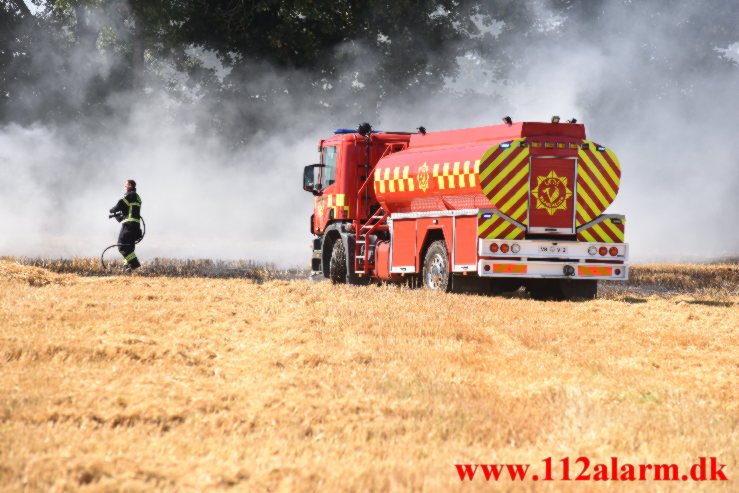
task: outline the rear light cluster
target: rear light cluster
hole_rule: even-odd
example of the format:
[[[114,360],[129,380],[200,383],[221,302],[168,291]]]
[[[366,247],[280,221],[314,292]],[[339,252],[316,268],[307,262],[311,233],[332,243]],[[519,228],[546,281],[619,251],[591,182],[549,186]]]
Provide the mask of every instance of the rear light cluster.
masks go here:
[[[605,246],[598,247],[594,246],[590,246],[588,249],[588,253],[592,256],[598,255],[603,256],[609,255],[614,257],[619,255],[620,251],[618,247],[612,247],[608,248]]]
[[[492,253],[496,253],[500,252],[505,254],[506,253],[518,253],[520,250],[520,245],[515,243],[510,245],[506,243],[501,243],[500,245],[496,243],[491,243],[489,248]]]

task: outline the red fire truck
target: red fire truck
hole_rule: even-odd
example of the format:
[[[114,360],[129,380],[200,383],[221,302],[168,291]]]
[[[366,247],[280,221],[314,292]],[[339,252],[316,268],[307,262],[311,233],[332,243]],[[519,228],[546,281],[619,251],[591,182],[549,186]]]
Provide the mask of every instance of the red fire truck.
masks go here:
[[[625,280],[628,276],[628,246],[624,241],[625,216],[603,213],[616,197],[620,182],[620,165],[613,151],[586,138],[584,126],[573,121],[561,124],[556,116],[549,122],[513,122],[507,116],[502,125],[436,132],[375,132],[368,123],[355,130],[336,129],[334,136],[319,142],[320,163],[304,167],[303,188],[315,196],[310,228],[313,239],[312,271],[338,283],[359,284],[373,279],[389,281],[418,280],[428,289],[446,291],[458,286],[471,284],[494,292],[511,291],[523,286],[536,299],[595,298],[598,280]]]

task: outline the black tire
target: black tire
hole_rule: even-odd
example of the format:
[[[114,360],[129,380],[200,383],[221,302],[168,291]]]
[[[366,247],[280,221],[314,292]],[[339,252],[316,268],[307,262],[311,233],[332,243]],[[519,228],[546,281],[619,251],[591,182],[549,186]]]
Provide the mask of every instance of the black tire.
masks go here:
[[[448,292],[451,287],[451,277],[449,269],[448,251],[444,240],[435,240],[428,248],[424,260],[422,272],[423,279],[422,280],[424,288],[436,291]]]
[[[362,285],[367,284],[369,280],[368,276],[359,277],[354,271],[353,262],[348,261],[346,250],[343,239],[340,237],[335,240],[333,246],[329,266],[329,278],[333,284],[343,284]],[[352,255],[354,255],[351,239],[349,243]]]
[[[340,237],[335,240],[332,250],[329,267],[329,278],[332,283],[337,284],[342,284],[347,282],[347,267],[346,252],[342,238]]]

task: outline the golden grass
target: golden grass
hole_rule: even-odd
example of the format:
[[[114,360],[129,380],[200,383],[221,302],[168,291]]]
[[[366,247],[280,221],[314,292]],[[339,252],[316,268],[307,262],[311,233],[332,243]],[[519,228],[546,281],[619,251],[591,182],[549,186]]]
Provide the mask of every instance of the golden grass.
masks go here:
[[[82,277],[0,261],[0,490],[216,490],[232,488],[248,491],[436,491],[511,488],[511,484],[459,483],[454,463],[533,463],[535,468],[545,457],[586,456],[599,463],[616,456],[623,462],[690,464],[700,456],[716,456],[727,465],[729,484],[661,483],[609,484],[617,489],[660,491],[679,489],[735,490],[738,460],[737,337],[739,297],[726,293],[716,305],[691,295],[620,295],[585,303],[538,302],[526,299],[434,293],[390,287],[349,287],[303,281],[146,277]],[[525,482],[520,490],[590,490],[594,483]]]
[[[739,295],[739,264],[720,263],[718,264],[671,264],[637,265],[632,268],[630,278],[627,283],[631,285],[656,285],[664,288],[688,291],[705,290],[711,289],[724,292],[728,295]]]
[[[143,268],[135,273],[139,276],[197,277],[218,278],[243,278],[250,279],[260,282],[279,279],[291,279],[299,277],[308,278],[309,270],[297,268],[278,268],[273,263],[251,261],[247,260],[231,261],[204,259],[186,259],[154,258],[143,263]],[[110,251],[106,257],[107,270],[103,268],[99,258],[86,257],[60,258],[55,259],[32,257],[0,257],[0,261],[4,260],[19,265],[38,267],[57,273],[70,273],[86,276],[105,276],[121,274],[123,265],[116,251]]]
[[[739,263],[719,263],[717,264],[658,264],[636,265],[630,267],[629,280],[624,282],[601,282],[599,286],[599,298],[624,300],[636,296],[640,298],[651,296],[657,296],[669,298],[680,295],[688,295],[695,299],[720,304],[730,304],[732,299],[739,296]]]

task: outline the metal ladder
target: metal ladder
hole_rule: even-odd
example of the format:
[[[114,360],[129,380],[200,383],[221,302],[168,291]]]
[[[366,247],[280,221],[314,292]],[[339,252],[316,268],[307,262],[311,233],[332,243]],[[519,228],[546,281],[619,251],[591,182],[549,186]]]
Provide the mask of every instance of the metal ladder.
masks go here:
[[[357,191],[357,197],[356,204],[357,218],[353,222],[354,231],[356,232],[356,239],[354,249],[354,272],[361,275],[369,273],[369,270],[375,266],[374,255],[370,264],[370,248],[369,241],[371,234],[377,231],[388,230],[389,228],[386,221],[390,214],[380,207],[363,223],[358,219],[363,192],[365,195],[365,201],[369,199],[367,188],[374,179],[375,168],[381,159],[390,154],[407,148],[407,143],[403,142],[401,143],[389,143],[387,144],[381,157],[369,171],[362,184]]]
[[[367,274],[369,270],[375,266],[375,256],[370,257],[370,245],[369,243],[371,235],[376,231],[388,230],[389,228],[386,221],[390,214],[380,207],[374,213],[363,225],[359,221],[355,221],[356,236],[354,258],[354,265],[355,273],[360,274]]]

